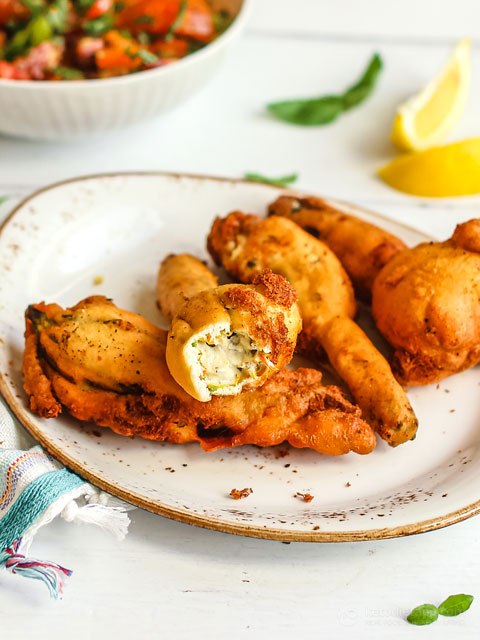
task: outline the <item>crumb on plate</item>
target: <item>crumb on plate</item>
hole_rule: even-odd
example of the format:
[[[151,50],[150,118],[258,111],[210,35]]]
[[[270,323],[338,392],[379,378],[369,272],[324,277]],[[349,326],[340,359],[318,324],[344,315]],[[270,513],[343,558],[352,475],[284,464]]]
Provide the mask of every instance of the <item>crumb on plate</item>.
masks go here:
[[[314,496],[308,493],[303,493],[297,492],[294,496],[302,499],[306,502],[311,502],[314,498]]]
[[[231,497],[236,500],[248,497],[251,493],[252,495],[253,491],[252,488],[245,488],[241,490],[235,489],[235,488],[230,491],[230,497]]]

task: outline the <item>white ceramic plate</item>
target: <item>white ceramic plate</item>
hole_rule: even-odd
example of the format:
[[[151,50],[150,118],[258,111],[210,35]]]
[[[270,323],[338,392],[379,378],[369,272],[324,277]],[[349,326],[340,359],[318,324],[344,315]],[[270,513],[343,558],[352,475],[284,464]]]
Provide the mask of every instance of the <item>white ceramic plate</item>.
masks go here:
[[[282,191],[268,186],[213,178],[156,174],[127,174],[90,177],[55,185],[36,193],[21,204],[5,223],[0,235],[0,387],[18,418],[46,448],[77,473],[102,488],[148,510],[192,524],[242,535],[298,541],[340,541],[391,537],[435,529],[468,517],[480,511],[480,427],[479,372],[478,367],[437,384],[408,392],[420,422],[417,439],[392,450],[381,440],[373,454],[361,457],[355,454],[334,458],[284,446],[267,449],[247,447],[205,454],[197,444],[182,446],[121,437],[107,430],[66,417],[43,421],[28,411],[22,386],[23,314],[27,304],[44,300],[68,306],[93,293],[109,295],[121,307],[141,313],[151,321],[165,325],[155,304],[155,280],[159,262],[167,253],[187,251],[206,258],[205,238],[213,218],[236,208],[259,214]],[[380,224],[412,244],[425,240],[423,234],[349,205],[352,212]],[[254,494],[238,502],[229,497],[230,489],[251,487]],[[296,492],[308,492],[315,497],[310,504],[293,497]],[[96,275],[105,278],[101,287],[93,284]]]

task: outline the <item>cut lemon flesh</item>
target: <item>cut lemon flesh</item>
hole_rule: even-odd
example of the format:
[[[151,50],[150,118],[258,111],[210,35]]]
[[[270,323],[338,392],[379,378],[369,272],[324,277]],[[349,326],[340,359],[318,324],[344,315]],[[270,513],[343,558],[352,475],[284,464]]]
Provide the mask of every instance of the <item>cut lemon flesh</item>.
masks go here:
[[[435,147],[421,152],[405,154],[397,158],[378,171],[379,176],[392,187],[400,191],[418,196],[431,197],[445,197],[480,194],[480,138],[473,138],[447,145]]]
[[[399,107],[394,121],[392,133],[392,141],[399,147],[406,150],[423,150],[437,144],[441,143],[458,122],[464,110],[470,89],[471,67],[470,51],[471,45],[469,39],[463,39],[455,47],[447,63],[440,73],[426,86],[421,91]]]

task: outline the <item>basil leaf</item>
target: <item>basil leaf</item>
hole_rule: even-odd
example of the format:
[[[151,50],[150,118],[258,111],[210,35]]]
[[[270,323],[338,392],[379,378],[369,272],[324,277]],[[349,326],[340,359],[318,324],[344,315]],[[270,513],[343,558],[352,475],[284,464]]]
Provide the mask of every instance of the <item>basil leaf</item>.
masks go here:
[[[347,90],[343,96],[344,110],[347,110],[359,104],[370,95],[375,85],[378,76],[382,68],[382,60],[378,54],[374,54],[365,72],[362,77],[357,83]]]
[[[407,618],[408,622],[415,625],[425,625],[430,624],[437,620],[439,613],[437,607],[431,604],[423,604],[413,609]]]
[[[341,97],[332,95],[317,99],[297,100],[291,100],[268,104],[268,109],[279,119],[295,124],[299,124],[307,126],[328,124],[336,119],[343,110],[343,103]]]
[[[382,60],[378,54],[374,54],[360,80],[347,90],[343,95],[329,95],[317,98],[289,100],[267,104],[268,110],[279,119],[291,123],[306,126],[314,126],[327,124],[333,122],[342,112],[346,111],[359,104],[369,96],[375,85],[379,74],[382,68]]]
[[[444,616],[456,616],[468,610],[472,603],[474,598],[473,596],[464,594],[450,595],[438,608],[439,613]]]
[[[257,173],[246,173],[244,176],[245,179],[253,182],[257,182],[274,185],[275,186],[285,187],[294,182],[298,179],[298,174],[292,174],[285,176],[277,178],[270,178]]]

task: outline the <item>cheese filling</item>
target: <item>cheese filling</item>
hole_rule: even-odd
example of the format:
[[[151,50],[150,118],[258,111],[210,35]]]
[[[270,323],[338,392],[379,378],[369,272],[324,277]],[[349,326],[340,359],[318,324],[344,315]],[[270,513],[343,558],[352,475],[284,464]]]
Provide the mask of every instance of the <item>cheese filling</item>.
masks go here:
[[[214,395],[224,395],[232,393],[232,387],[238,387],[238,392],[247,381],[254,380],[263,375],[267,369],[274,366],[267,356],[271,350],[267,347],[260,348],[245,332],[232,332],[225,326],[219,331],[219,327],[215,327],[216,331],[214,336],[211,332],[203,332],[195,337],[190,343],[189,350],[200,385],[205,390]]]

